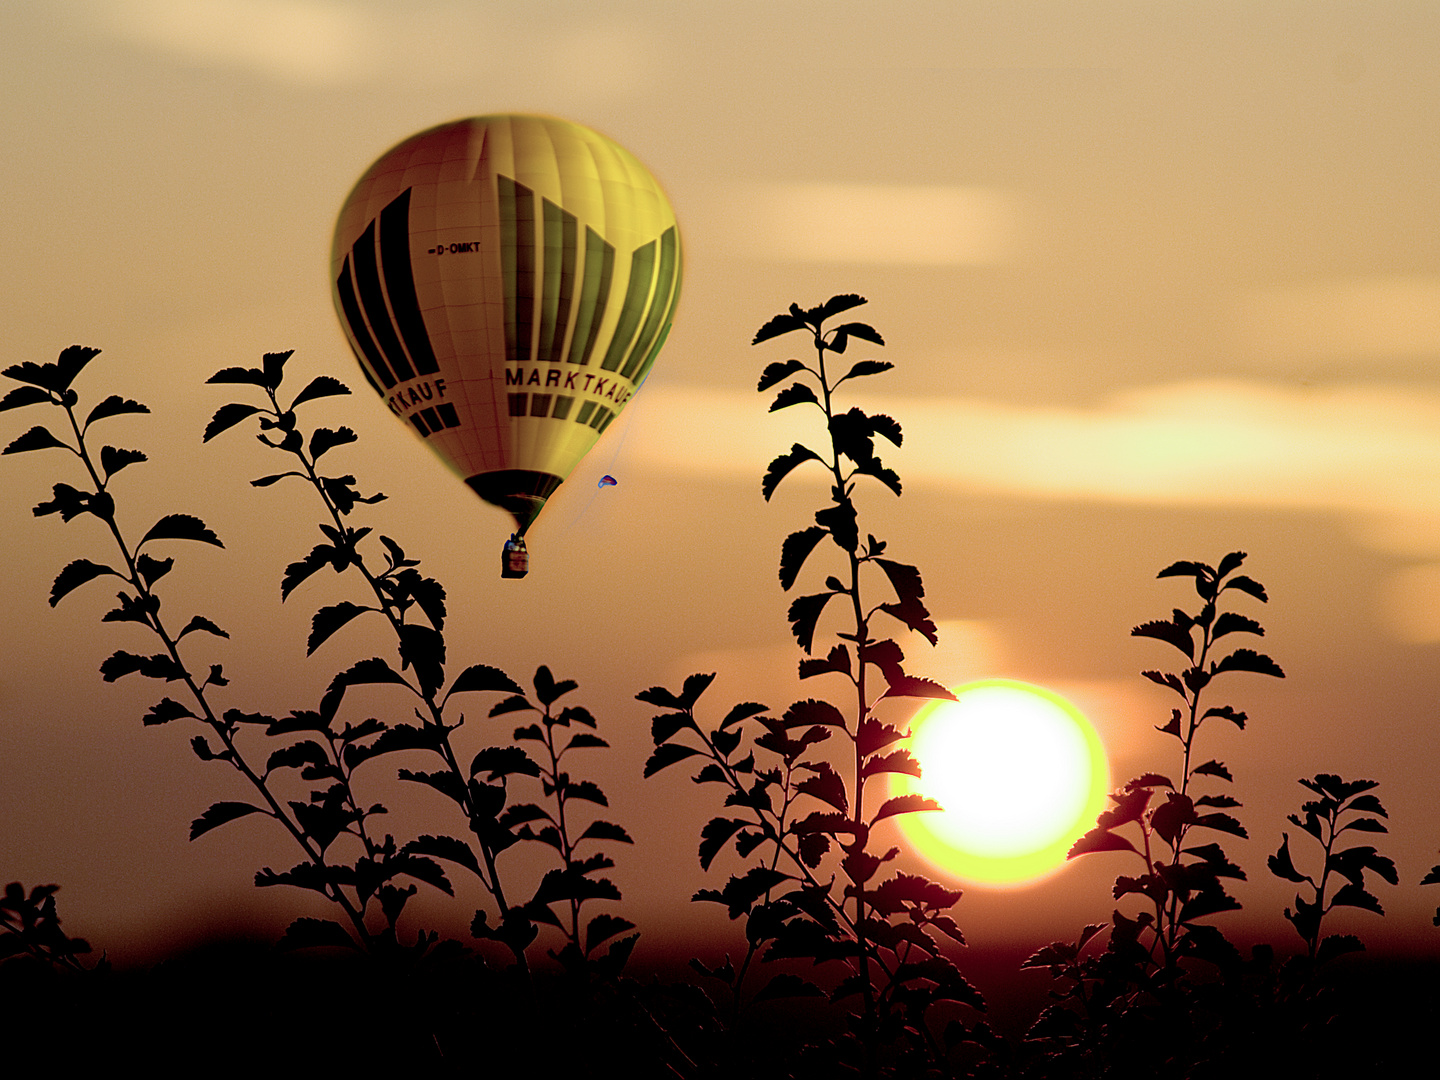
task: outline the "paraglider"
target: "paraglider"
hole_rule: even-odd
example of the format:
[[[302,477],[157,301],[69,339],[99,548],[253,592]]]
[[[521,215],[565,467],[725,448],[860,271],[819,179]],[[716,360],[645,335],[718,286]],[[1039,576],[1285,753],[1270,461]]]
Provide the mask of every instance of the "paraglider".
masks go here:
[[[682,252],[674,211],[651,173],[620,145],[581,125],[548,117],[501,115],[461,120],[417,134],[382,156],[359,180],[341,210],[331,249],[332,296],[344,330],[366,380],[406,424],[484,500],[511,512],[516,528],[502,553],[502,577],[523,577],[529,566],[524,536],[550,497],[643,383],[669,332],[679,292]]]
[[[613,476],[607,474],[601,477],[597,484],[598,488],[602,489],[609,486],[616,486],[618,483]]]

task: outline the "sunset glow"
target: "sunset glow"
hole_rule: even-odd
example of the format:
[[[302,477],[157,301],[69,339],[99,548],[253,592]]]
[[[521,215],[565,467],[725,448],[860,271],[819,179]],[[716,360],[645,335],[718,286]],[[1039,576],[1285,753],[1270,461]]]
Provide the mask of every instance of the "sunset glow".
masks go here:
[[[993,884],[1019,883],[1045,874],[1062,864],[1071,843],[1092,826],[1103,805],[1110,778],[1104,749],[1088,720],[1072,705],[1053,692],[1021,682],[996,679],[956,687],[957,702],[938,701],[924,707],[912,722],[911,751],[922,765],[922,778],[901,777],[895,784],[897,792],[917,792],[938,800],[943,811],[908,814],[901,819],[903,832],[923,856],[934,865],[964,879]]]

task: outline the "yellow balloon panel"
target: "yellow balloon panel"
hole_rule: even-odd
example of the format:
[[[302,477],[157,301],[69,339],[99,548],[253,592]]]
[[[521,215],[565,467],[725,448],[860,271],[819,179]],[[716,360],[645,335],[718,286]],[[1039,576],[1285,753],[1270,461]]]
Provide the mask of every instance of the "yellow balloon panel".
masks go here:
[[[638,389],[668,333],[680,287],[681,249],[674,213],[654,177],[620,145],[580,125],[546,117],[494,116],[459,121],[418,134],[387,153],[361,178],[341,211],[332,249],[332,292],[347,336],[366,377],[387,402],[478,494],[514,513],[521,532]]]

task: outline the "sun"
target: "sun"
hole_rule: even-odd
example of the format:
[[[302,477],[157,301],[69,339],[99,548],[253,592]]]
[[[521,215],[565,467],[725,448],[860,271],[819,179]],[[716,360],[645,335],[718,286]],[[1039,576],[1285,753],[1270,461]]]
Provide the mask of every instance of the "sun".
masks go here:
[[[923,769],[921,779],[895,773],[891,786],[893,794],[920,793],[938,801],[943,810],[903,814],[897,819],[904,834],[927,861],[962,879],[987,884],[1014,884],[1041,877],[1062,865],[1073,841],[1091,828],[1105,804],[1110,775],[1104,749],[1093,727],[1074,705],[1047,689],[1017,681],[992,678],[953,689],[958,701],[933,701],[913,717],[909,748]]]

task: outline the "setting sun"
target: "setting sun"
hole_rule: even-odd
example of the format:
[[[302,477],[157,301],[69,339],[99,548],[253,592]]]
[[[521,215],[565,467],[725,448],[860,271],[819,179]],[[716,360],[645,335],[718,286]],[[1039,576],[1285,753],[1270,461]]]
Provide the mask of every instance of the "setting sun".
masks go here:
[[[1017,883],[1041,876],[1061,865],[1072,842],[1092,826],[1104,803],[1110,779],[1104,749],[1091,724],[1072,704],[1051,691],[1022,682],[996,679],[972,683],[955,689],[957,702],[936,701],[923,708],[912,721],[910,749],[922,767],[922,777],[896,776],[895,793],[921,793],[937,800],[943,810],[906,814],[899,820],[906,837],[929,862],[964,879],[993,884]]]

